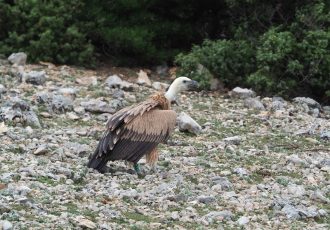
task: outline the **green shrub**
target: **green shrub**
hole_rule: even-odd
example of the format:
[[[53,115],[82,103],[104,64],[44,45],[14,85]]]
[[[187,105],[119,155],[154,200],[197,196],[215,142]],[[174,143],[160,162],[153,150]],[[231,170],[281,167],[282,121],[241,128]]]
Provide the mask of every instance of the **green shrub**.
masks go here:
[[[6,22],[7,34],[0,34],[3,39],[0,39],[0,52],[8,55],[12,52],[23,51],[27,53],[30,61],[47,61],[70,64],[80,64],[91,65],[93,61],[93,47],[85,35],[88,28],[88,23],[83,27],[80,25],[79,16],[82,12],[84,5],[79,0],[69,1],[63,1],[57,0],[53,1],[31,0],[18,0],[12,5],[0,3],[1,8],[5,9],[5,15],[1,16]]]
[[[181,68],[179,73],[186,75],[203,83],[202,86],[208,86],[208,82],[210,79],[209,74],[206,80],[204,77],[204,72],[198,71],[198,66],[202,65],[212,73],[214,77],[220,78],[227,86],[234,86],[240,83],[246,75],[251,73],[253,67],[256,59],[253,56],[253,48],[247,41],[239,40],[240,41],[225,40],[211,41],[207,40],[200,46],[194,46],[191,52],[185,55],[181,54],[177,56],[175,61]]]
[[[236,27],[236,30],[231,40],[220,39],[215,41],[205,41],[201,46],[194,46],[190,53],[185,54],[181,54],[176,57],[176,63],[180,66],[179,73],[184,74],[203,82],[203,86],[208,86],[209,75],[205,76],[198,71],[198,64],[201,64],[209,70],[213,76],[222,80],[226,86],[231,87],[238,85],[245,87],[251,87],[261,94],[288,96],[304,95],[309,96],[313,96],[324,101],[329,100],[330,90],[330,17],[329,4],[327,5],[321,1],[304,5],[296,6],[295,14],[285,23],[275,26],[268,27],[264,32],[257,31],[251,32],[244,32],[243,28],[247,28],[245,22]],[[237,6],[237,1],[233,0],[231,7]],[[259,19],[258,23],[264,22]]]

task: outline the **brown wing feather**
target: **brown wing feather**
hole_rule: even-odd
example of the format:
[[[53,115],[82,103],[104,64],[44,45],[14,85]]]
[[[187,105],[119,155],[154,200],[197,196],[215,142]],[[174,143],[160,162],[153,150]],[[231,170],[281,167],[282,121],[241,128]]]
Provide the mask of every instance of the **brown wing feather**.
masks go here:
[[[143,116],[139,116],[134,119],[128,124],[123,127],[124,130],[121,137],[119,142],[115,146],[109,155],[109,160],[114,160],[121,159],[136,162],[141,159],[143,155],[148,154],[155,149],[158,144],[165,141],[173,130],[175,126],[176,120],[176,113],[171,110],[151,110],[153,111],[146,112]]]
[[[109,120],[107,124],[107,130],[102,137],[97,148],[94,153],[89,159],[88,167],[94,168],[99,170],[110,160],[117,160],[121,159],[136,162],[145,154],[150,152],[161,142],[167,139],[170,133],[174,128],[176,120],[176,113],[171,110],[160,110],[168,107],[165,97],[157,95],[137,105],[125,108],[114,114]],[[164,100],[162,101],[158,100],[159,98]]]
[[[113,149],[122,134],[123,129],[126,124],[130,122],[133,118],[138,116],[134,114],[143,114],[144,112],[156,107],[158,102],[150,99],[135,105],[131,106],[123,109],[115,113],[109,120],[107,124],[107,130],[103,135],[101,139],[99,144],[100,146],[98,154],[98,157],[101,157],[109,151]]]

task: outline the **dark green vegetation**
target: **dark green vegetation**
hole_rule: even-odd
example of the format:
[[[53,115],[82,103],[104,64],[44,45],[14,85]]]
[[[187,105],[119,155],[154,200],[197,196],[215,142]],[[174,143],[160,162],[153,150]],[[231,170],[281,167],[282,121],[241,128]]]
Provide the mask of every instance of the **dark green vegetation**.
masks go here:
[[[182,67],[181,72],[202,82],[206,87],[209,83],[209,79],[212,75],[222,80],[227,87],[234,87],[238,85],[251,87],[260,93],[287,96],[305,95],[315,97],[320,100],[329,101],[330,93],[330,32],[329,28],[330,22],[329,1],[282,1],[254,1],[229,1],[228,8],[231,16],[223,39],[204,41],[202,45],[194,46],[189,54],[181,54],[176,57],[176,62]]]
[[[204,87],[208,87],[211,76],[221,79],[226,86],[231,88],[237,85],[254,88],[260,93],[287,96],[303,95],[310,96],[325,102],[330,99],[330,29],[330,4],[328,0],[302,1],[223,0],[205,0],[201,1],[171,0],[167,1],[155,0],[80,1],[6,0],[0,0],[0,53],[7,55],[13,52],[24,51],[28,53],[30,61],[49,61],[59,63],[93,66],[99,61],[109,60],[116,65],[153,65],[165,62],[172,64],[174,60],[181,68],[180,73],[198,79]],[[191,52],[187,53],[192,48]]]

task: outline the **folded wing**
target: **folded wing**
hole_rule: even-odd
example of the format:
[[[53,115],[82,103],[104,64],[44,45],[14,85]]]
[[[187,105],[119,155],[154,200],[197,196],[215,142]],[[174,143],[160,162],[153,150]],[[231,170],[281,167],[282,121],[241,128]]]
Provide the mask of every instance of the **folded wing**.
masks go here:
[[[107,130],[101,139],[95,152],[88,163],[88,167],[94,168],[99,170],[110,160],[125,160],[136,163],[146,154],[151,153],[156,148],[158,144],[165,141],[173,130],[176,122],[176,113],[172,110],[161,110],[144,103],[144,107],[127,108],[114,116],[109,120]]]

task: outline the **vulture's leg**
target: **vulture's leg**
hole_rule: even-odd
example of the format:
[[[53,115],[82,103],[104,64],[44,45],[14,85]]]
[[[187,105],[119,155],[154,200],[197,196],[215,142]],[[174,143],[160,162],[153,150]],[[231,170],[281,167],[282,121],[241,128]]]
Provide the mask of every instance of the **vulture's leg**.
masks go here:
[[[145,176],[145,174],[141,172],[141,169],[139,164],[138,163],[134,163],[133,168],[134,166],[134,169],[137,174],[139,178],[144,178]]]
[[[141,171],[140,165],[138,163],[134,163],[133,168],[134,166],[134,169],[138,175],[141,175],[142,174]]]

